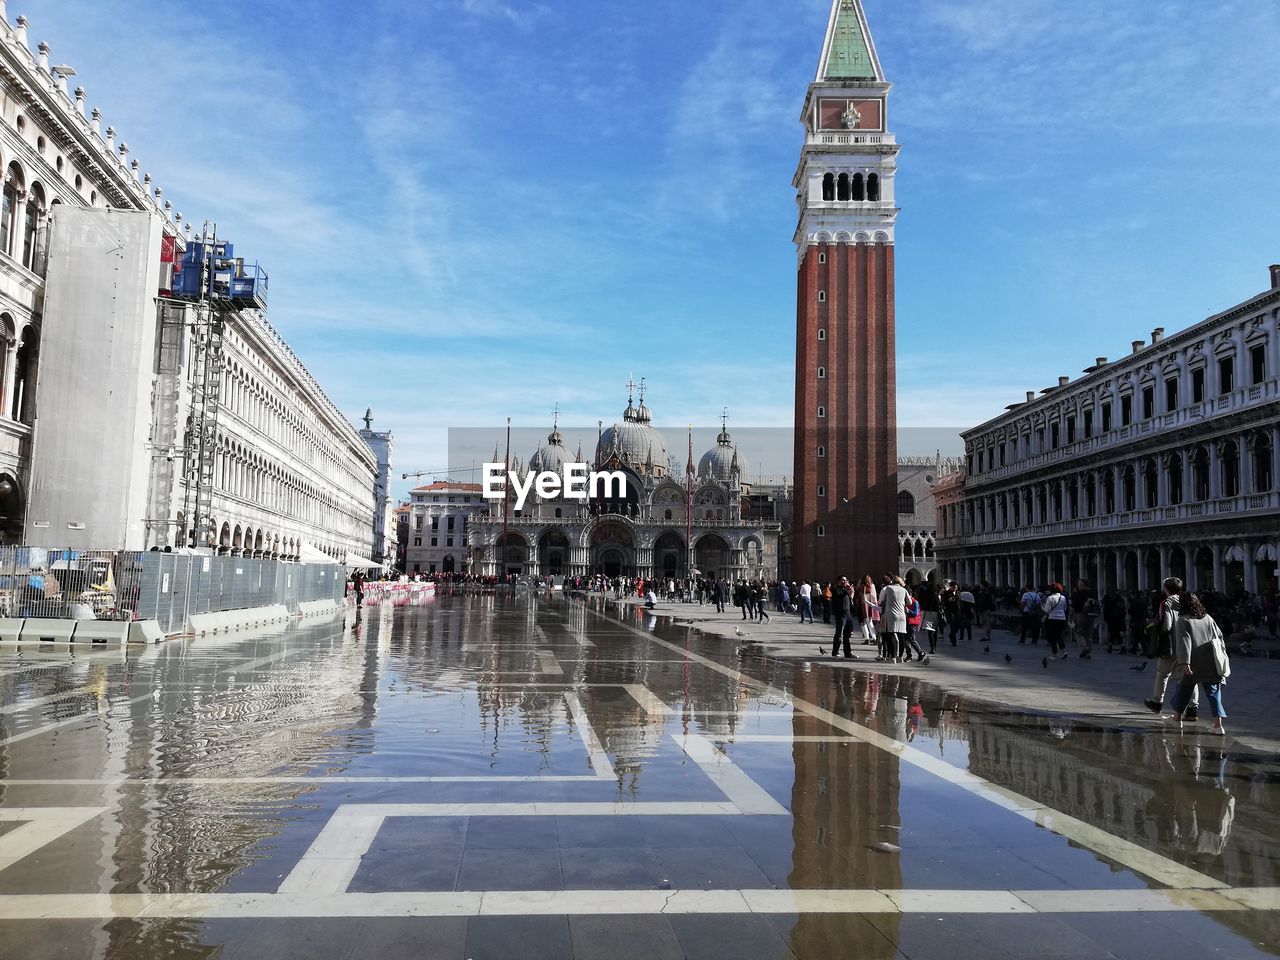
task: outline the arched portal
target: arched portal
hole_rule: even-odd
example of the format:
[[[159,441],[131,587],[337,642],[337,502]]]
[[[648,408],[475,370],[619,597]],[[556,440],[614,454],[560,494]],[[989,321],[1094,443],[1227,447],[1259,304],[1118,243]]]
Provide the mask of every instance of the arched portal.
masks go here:
[[[6,473],[0,475],[0,544],[18,544],[22,542],[24,522],[24,499],[20,486],[14,477]]]
[[[446,574],[451,574],[455,572],[455,557],[451,554],[447,554],[442,561],[442,572]]]
[[[729,575],[729,548],[727,542],[717,534],[705,534],[697,542],[695,549],[695,565],[702,575],[710,577],[723,577]]]
[[[495,545],[495,558],[499,575],[524,575],[529,558],[529,549],[528,542],[519,533],[509,533],[504,537],[499,537]]]
[[[687,564],[685,544],[682,537],[673,531],[667,531],[656,540],[653,550],[653,563],[654,573],[665,578],[682,577],[687,573]]]
[[[570,553],[570,543],[564,532],[559,529],[552,529],[543,534],[540,538],[538,544],[539,573],[546,575],[560,576],[565,574],[569,563]]]
[[[1190,579],[1193,585],[1192,589],[1199,591],[1216,590],[1221,589],[1221,584],[1214,583],[1214,570],[1213,551],[1208,547],[1201,547],[1195,551],[1194,572]]]
[[[635,542],[631,529],[624,523],[607,520],[597,524],[593,531],[589,542],[591,554],[593,558],[592,567],[593,572],[602,573],[609,577],[625,576],[630,577],[635,576]]]

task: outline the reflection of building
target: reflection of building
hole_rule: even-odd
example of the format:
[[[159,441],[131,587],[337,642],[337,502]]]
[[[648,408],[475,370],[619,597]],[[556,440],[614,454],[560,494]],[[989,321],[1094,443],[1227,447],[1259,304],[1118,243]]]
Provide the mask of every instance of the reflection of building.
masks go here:
[[[792,748],[794,775],[790,808],[792,819],[792,868],[787,885],[792,890],[851,889],[899,890],[903,888],[902,854],[875,849],[888,838],[899,839],[895,828],[903,826],[898,803],[901,789],[900,760],[891,753],[866,743],[804,742],[799,738],[831,736],[832,727],[798,709],[791,727],[796,741]],[[865,922],[845,927],[827,914],[800,914],[787,938],[797,957],[897,957],[896,915],[876,920],[883,934],[868,935]],[[844,717],[867,710],[864,692],[870,677],[839,670],[835,677],[818,671],[795,674],[794,698],[825,707]]]
[[[982,579],[1001,584],[1087,579],[1104,587],[1151,588],[1167,575],[1181,576],[1198,589],[1274,589],[1280,542],[1280,266],[1272,267],[1270,289],[1172,336],[1155,329],[1150,342],[1133,341],[1131,354],[1114,363],[1099,357],[1074,384],[1066,377],[1037,396],[1032,392],[1002,415],[965,433],[966,470],[940,489],[940,555],[948,575],[971,582]]]
[[[375,457],[265,317],[266,275],[227,252],[208,285],[219,290],[219,324],[166,294],[190,294],[203,284],[180,285],[181,279],[205,275],[191,255],[190,228],[121,142],[96,109],[87,115],[85,92],[67,92],[70,69],[52,65],[48,44],[29,51],[25,17],[10,27],[0,2],[0,65],[6,93],[0,116],[0,159],[5,171],[0,233],[0,537],[40,545],[164,549],[185,543],[196,476],[212,493],[196,543],[239,555],[340,557],[370,552]],[[211,358],[208,388],[198,390],[217,413],[195,431],[191,421],[201,353]],[[188,438],[209,457],[185,457]],[[32,426],[39,419],[33,450]]]
[[[406,533],[406,546],[403,570],[407,573],[462,573],[471,572],[468,556],[467,540],[470,520],[486,511],[487,505],[482,496],[482,488],[480,484],[439,481],[411,490]]]
[[[888,130],[886,111],[889,92],[859,0],[835,0],[819,67],[804,104],[805,143],[795,178],[801,217],[794,237],[799,253],[795,425],[795,516],[791,549],[793,570],[825,580],[852,570],[892,570],[895,565],[896,429],[894,260],[896,139]]]
[[[475,518],[470,539],[475,572],[562,576],[603,573],[609,576],[683,577],[692,567],[711,577],[775,577],[779,523],[751,518],[743,503],[752,491],[750,477],[726,426],[699,462],[674,472],[665,439],[654,426],[642,390],[638,407],[631,396],[621,421],[601,432],[592,467],[601,471],[620,471],[627,479],[623,496],[604,496],[587,502],[559,497],[544,499],[531,495],[523,510],[507,509],[507,541],[503,543],[504,503],[491,501],[487,514]],[[525,465],[514,460],[513,471],[560,471],[566,463],[584,462],[580,452],[571,456],[557,426]]]

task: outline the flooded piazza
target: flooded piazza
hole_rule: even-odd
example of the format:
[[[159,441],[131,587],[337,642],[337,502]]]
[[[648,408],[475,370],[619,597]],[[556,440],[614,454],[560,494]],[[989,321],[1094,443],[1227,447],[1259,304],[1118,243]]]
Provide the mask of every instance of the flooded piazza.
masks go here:
[[[422,607],[368,607],[362,615],[124,650],[8,644],[0,648],[0,958],[14,958],[493,958],[712,958],[1273,957],[1280,953],[1280,764],[1275,756],[1207,738],[1024,713],[968,699],[919,679],[764,658],[749,647],[601,598],[522,592],[442,596]]]

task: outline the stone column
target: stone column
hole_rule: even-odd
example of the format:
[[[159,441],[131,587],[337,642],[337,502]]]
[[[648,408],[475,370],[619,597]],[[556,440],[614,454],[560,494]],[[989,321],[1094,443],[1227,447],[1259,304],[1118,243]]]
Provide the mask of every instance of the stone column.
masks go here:
[[[1243,432],[1236,437],[1238,456],[1238,496],[1244,497],[1254,493],[1253,462],[1253,456],[1249,444],[1249,436],[1248,432]]]
[[[1258,592],[1258,566],[1255,557],[1259,544],[1247,542],[1243,545],[1245,550],[1244,567],[1244,585],[1247,592],[1255,594]]]
[[[1214,542],[1211,546],[1213,561],[1212,573],[1213,583],[1209,588],[1218,591],[1223,591],[1225,582],[1224,557],[1225,550],[1223,544]],[[1204,584],[1198,584],[1198,588],[1202,590],[1207,588]]]
[[[1163,545],[1158,548],[1160,559],[1160,579],[1162,580],[1171,575],[1170,566],[1171,547]]]
[[[1223,487],[1221,474],[1222,459],[1218,441],[1211,441],[1207,444],[1208,450],[1208,500],[1215,500],[1222,496]]]

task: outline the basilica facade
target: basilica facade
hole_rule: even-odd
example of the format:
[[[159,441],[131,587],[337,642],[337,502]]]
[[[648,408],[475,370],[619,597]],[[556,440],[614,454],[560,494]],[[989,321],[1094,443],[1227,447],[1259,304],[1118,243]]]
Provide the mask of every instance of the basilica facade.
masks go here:
[[[743,504],[753,488],[745,463],[724,423],[716,442],[695,464],[690,456],[682,467],[670,454],[665,437],[654,426],[642,392],[638,406],[631,397],[620,421],[601,431],[593,459],[586,460],[581,449],[571,455],[557,426],[527,460],[513,459],[512,471],[561,471],[567,463],[587,463],[596,471],[619,471],[626,477],[625,491],[587,501],[531,495],[521,511],[500,500],[491,501],[469,524],[467,539],[470,571],[477,574],[557,577],[602,574],[610,577],[677,578],[692,574],[733,580],[777,577],[779,523],[744,516]]]

